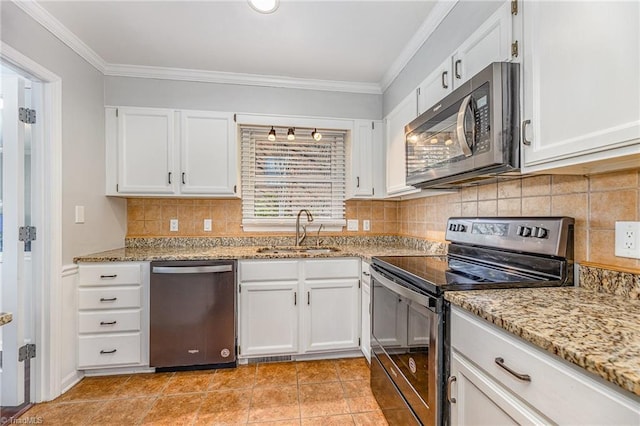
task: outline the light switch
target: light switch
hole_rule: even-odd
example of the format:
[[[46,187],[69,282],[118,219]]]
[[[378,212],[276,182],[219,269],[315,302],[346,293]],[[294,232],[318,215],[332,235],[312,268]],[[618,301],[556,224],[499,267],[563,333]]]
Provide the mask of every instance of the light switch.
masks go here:
[[[368,220],[363,220],[363,231],[370,231],[370,221]]]
[[[356,219],[351,219],[347,220],[347,231],[358,231],[358,220]]]
[[[173,232],[177,232],[178,230],[178,219],[171,219],[170,222],[170,231]]]
[[[203,225],[204,231],[211,231],[212,229],[212,219],[204,219],[204,227]]]
[[[85,207],[83,206],[75,206],[75,222],[76,224],[80,224],[85,222]]]

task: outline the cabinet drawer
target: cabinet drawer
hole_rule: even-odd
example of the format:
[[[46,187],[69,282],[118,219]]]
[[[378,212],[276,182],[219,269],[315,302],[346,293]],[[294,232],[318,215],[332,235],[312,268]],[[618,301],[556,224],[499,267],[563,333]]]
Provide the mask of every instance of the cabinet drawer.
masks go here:
[[[115,287],[113,288],[80,288],[78,304],[80,310],[91,309],[108,309],[131,308],[139,308],[141,303],[141,291],[140,287]]]
[[[79,269],[79,286],[99,286],[116,285],[137,284],[141,284],[141,269],[140,264],[116,264],[110,265],[104,264],[92,265],[82,264]]]
[[[299,261],[259,260],[261,261],[241,261],[239,265],[240,282],[255,281],[291,280],[298,280],[298,271]]]
[[[305,279],[351,278],[360,278],[360,259],[344,258],[341,259],[329,259],[309,260],[305,261]]]
[[[140,331],[140,310],[134,310],[132,311],[109,311],[87,312],[81,312],[79,316],[78,333],[100,333],[115,332]]]
[[[628,396],[586,372],[528,344],[515,336],[500,329],[485,321],[454,307],[451,316],[451,343],[453,348],[475,363],[503,386],[508,389],[556,423],[563,424],[636,424],[640,415],[640,405]],[[530,375],[531,381],[520,380],[496,364],[496,358],[502,358],[505,365],[518,373]]]
[[[79,341],[78,364],[78,368],[96,368],[114,366],[126,364],[139,364],[141,360],[140,337],[139,333],[133,334],[124,334],[105,336],[80,336]]]

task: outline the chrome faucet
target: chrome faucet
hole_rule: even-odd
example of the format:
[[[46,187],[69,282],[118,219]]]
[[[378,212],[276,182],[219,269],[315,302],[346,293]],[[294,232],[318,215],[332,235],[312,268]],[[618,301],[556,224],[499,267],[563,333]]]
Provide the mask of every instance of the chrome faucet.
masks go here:
[[[313,217],[310,211],[306,209],[302,209],[297,213],[296,224],[296,247],[300,246],[306,237],[306,226],[302,225],[303,231],[302,236],[300,236],[300,217],[302,213],[306,213],[307,218],[307,222],[313,222]]]

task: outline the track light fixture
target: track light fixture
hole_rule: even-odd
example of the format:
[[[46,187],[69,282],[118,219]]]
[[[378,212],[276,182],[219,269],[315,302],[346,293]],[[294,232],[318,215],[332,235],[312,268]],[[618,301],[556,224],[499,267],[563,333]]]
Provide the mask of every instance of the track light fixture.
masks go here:
[[[316,141],[320,141],[322,138],[322,134],[317,131],[317,129],[313,129],[315,130],[311,133],[312,138]]]
[[[269,130],[267,139],[270,141],[275,141],[276,139],[276,133],[274,128],[272,125],[270,132]]]
[[[295,140],[295,135],[294,128],[289,128],[287,134],[287,138],[290,142],[291,141]]]

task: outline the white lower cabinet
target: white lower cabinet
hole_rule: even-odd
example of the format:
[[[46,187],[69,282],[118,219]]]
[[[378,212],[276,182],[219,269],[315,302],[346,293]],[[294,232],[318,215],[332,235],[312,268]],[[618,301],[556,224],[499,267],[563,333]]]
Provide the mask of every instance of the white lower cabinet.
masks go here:
[[[298,281],[266,281],[264,282],[241,282],[241,291],[239,295],[240,326],[239,353],[243,356],[248,356],[270,354],[289,354],[297,352],[298,346],[298,320],[297,297]]]
[[[369,268],[370,264],[362,260],[361,295],[361,351],[370,363],[371,349],[371,332],[370,299],[370,281],[371,283]]]
[[[240,357],[288,355],[355,349],[359,348],[360,330],[360,297],[359,290],[360,260],[350,258],[333,258],[306,260],[244,260],[239,262],[239,353]]]
[[[107,263],[81,263],[79,268],[78,309],[78,368],[83,370],[148,365],[148,310],[146,306],[148,290],[148,265],[143,263],[123,262],[124,263],[111,262]]]
[[[640,399],[586,372],[459,308],[453,306],[451,314],[451,368],[448,393],[451,410],[451,425],[492,424],[587,424],[610,425],[638,425],[640,418]]]

